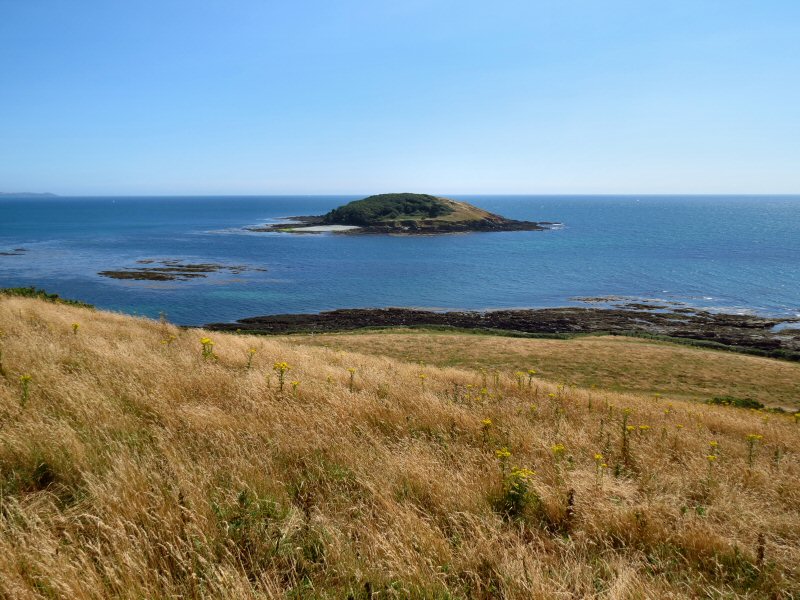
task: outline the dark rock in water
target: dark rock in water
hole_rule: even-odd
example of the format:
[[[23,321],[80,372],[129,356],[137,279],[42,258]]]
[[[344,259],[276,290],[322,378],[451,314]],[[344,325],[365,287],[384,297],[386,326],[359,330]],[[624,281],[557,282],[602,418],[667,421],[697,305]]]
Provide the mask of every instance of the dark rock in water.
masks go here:
[[[185,263],[178,259],[173,259],[158,261],[151,259],[142,259],[135,262],[140,265],[156,265],[158,266],[135,267],[116,270],[100,271],[99,275],[115,279],[128,280],[169,281],[177,280],[182,281],[206,277],[212,273],[223,271],[233,274],[239,274],[246,271],[267,271],[262,268],[254,268],[242,265],[224,265],[213,263]]]
[[[641,303],[639,302],[630,302],[622,304],[623,308],[638,310],[664,310],[668,308],[666,305]]]
[[[774,319],[743,315],[716,314],[698,310],[694,312],[655,312],[651,310],[636,310],[568,307],[560,308],[518,310],[438,312],[400,308],[370,309],[347,309],[311,314],[286,314],[248,318],[232,323],[218,323],[207,325],[210,329],[270,334],[346,331],[366,328],[420,326],[489,330],[537,335],[603,333],[622,335],[660,336],[690,340],[710,346],[751,352],[796,360],[800,360],[800,329],[773,332],[771,328],[787,319]]]
[[[26,253],[28,249],[22,248],[16,248],[10,251],[0,251],[0,256],[20,256]]]
[[[192,278],[207,277],[206,273],[169,273],[152,270],[123,270],[121,271],[102,271],[97,274],[105,277],[124,280],[145,280],[158,281],[187,280]]]

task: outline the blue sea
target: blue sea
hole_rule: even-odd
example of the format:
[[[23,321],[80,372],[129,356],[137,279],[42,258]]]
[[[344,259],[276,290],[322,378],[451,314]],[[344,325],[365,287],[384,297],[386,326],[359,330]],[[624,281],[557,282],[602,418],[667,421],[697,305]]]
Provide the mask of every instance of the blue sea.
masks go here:
[[[742,312],[791,317],[800,315],[800,196],[451,196],[511,218],[560,222],[564,226],[545,232],[470,233],[435,236],[352,236],[329,234],[252,233],[245,228],[294,215],[319,214],[359,196],[0,198],[0,253],[22,248],[26,252],[0,256],[0,287],[35,286],[111,310],[154,317],[163,312],[174,323],[193,325],[267,314],[313,312],[346,307],[416,307],[436,309],[484,309],[583,305],[575,298],[615,296],[631,300],[652,300],[728,312]],[[177,260],[251,267],[238,274],[224,271],[190,281],[124,281],[101,277],[97,272],[135,267],[140,260]]]

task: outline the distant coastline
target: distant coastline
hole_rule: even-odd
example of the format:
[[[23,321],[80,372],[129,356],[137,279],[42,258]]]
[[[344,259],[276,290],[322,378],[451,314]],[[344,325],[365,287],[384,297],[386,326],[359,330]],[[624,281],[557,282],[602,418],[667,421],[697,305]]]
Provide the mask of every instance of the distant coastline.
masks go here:
[[[46,192],[42,193],[36,192],[0,192],[0,198],[47,198],[58,197],[58,195],[52,193]]]

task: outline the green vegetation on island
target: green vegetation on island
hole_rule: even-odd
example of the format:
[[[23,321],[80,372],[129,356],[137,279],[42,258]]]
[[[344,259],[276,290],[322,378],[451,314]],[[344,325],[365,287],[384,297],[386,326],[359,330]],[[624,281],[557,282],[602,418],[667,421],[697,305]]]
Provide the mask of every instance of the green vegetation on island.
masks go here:
[[[432,219],[455,213],[455,208],[442,199],[426,194],[401,193],[378,194],[361,200],[354,201],[330,211],[323,218],[326,223],[357,225],[365,226],[399,220],[415,220]]]

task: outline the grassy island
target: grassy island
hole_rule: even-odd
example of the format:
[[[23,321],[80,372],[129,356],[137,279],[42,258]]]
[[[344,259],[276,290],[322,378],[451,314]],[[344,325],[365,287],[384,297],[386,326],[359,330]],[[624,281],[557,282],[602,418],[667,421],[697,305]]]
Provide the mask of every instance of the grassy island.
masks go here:
[[[34,297],[0,294],[0,598],[355,598],[476,599],[585,598],[800,598],[800,424],[793,415],[687,400],[694,395],[737,393],[769,398],[771,387],[790,396],[797,364],[693,348],[664,361],[670,346],[639,341],[621,357],[622,341],[591,348],[572,340],[514,340],[477,336],[428,339],[414,332],[403,345],[394,337],[278,338],[178,328],[168,323],[87,309]],[[470,349],[453,364],[453,347]],[[587,362],[601,357],[598,376]],[[647,382],[657,375],[659,394]],[[537,355],[534,344],[551,344]]]
[[[321,216],[295,217],[299,224],[288,226],[283,224],[252,228],[258,231],[286,231],[294,233],[310,233],[326,231],[345,233],[429,234],[474,231],[510,231],[541,230],[552,224],[509,219],[484,210],[465,202],[425,194],[407,193],[390,193],[375,195],[343,205]]]
[[[398,193],[390,193],[371,196],[361,200],[354,201],[335,209],[324,215],[323,219],[326,223],[365,226],[390,223],[408,220],[420,221],[446,217],[456,212],[456,207],[452,201],[448,201],[426,194]]]

